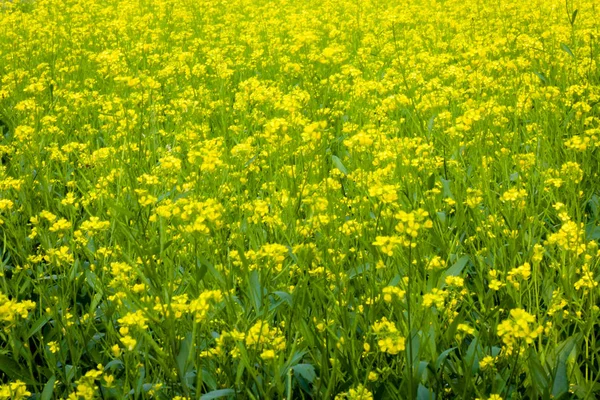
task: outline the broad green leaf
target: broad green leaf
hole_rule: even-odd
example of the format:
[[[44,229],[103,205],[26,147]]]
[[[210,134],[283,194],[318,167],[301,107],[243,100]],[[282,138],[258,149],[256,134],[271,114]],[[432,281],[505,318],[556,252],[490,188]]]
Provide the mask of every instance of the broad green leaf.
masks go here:
[[[347,169],[339,158],[338,156],[332,155],[331,157],[334,165],[337,169],[345,175],[349,174]]]
[[[179,352],[176,358],[178,368],[181,375],[185,375],[187,371],[188,360],[190,353],[190,348],[192,345],[192,337],[191,332],[188,332],[184,340],[182,341]]]
[[[443,286],[445,285],[445,278],[449,276],[459,276],[471,258],[467,255],[463,255],[450,267],[442,274],[440,285]]]
[[[6,356],[0,354],[0,370],[13,380],[20,380],[30,385],[36,384],[29,376],[28,372],[24,368],[14,361]]]
[[[248,294],[252,303],[252,305],[257,312],[259,312],[262,306],[262,288],[258,271],[253,271],[249,273],[248,286]]]
[[[440,368],[451,352],[457,349],[455,346],[444,351],[438,356],[435,364],[436,370],[439,370]]]
[[[309,364],[299,364],[292,367],[292,371],[296,374],[303,377],[306,381],[311,383],[315,380],[316,376],[315,369],[313,365]]]
[[[54,385],[56,381],[56,377],[54,374],[45,385],[43,390],[40,396],[40,400],[51,400],[54,389]]]
[[[435,393],[430,389],[429,389],[422,384],[420,383],[417,390],[417,400],[435,400]]]
[[[436,115],[434,115],[428,120],[427,129],[430,133],[433,129],[436,117]]]
[[[39,318],[36,321],[31,327],[26,336],[26,340],[30,338],[43,328],[50,319],[50,317],[46,315],[44,315]]]
[[[531,381],[537,393],[540,394],[544,392],[547,389],[549,381],[549,377],[547,372],[541,364],[535,351],[532,351],[529,356],[527,360],[527,364]]]
[[[218,399],[220,398],[234,396],[236,392],[232,389],[220,389],[218,390],[212,391],[201,396],[199,400],[207,400]]]
[[[568,392],[569,386],[566,367],[566,363],[561,360],[558,364],[554,379],[552,390],[552,397],[557,398]]]
[[[286,302],[289,306],[292,306],[293,304],[293,300],[292,295],[286,292],[280,291],[274,291],[276,292],[272,292]]]

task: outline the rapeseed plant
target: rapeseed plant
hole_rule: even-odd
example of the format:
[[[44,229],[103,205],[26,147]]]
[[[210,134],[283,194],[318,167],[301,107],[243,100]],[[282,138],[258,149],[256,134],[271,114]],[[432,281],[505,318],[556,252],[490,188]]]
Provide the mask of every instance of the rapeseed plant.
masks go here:
[[[595,0],[486,1],[423,0],[401,3],[388,1],[188,0],[13,0],[0,4],[0,399],[247,398],[381,399],[462,398],[468,399],[595,398],[599,396],[600,347],[596,333],[599,319],[600,152],[600,11]]]

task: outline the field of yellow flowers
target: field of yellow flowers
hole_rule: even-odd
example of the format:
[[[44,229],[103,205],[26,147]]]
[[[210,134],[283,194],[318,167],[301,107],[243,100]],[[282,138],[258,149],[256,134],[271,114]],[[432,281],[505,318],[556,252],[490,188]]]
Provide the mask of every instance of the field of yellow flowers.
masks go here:
[[[600,394],[600,2],[592,0],[5,0],[0,5],[0,399],[358,399],[595,399]]]

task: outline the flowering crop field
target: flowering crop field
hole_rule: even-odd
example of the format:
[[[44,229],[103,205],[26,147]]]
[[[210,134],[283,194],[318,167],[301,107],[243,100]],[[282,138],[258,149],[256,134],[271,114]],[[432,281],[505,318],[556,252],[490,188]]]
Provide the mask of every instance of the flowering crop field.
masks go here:
[[[0,2],[0,399],[468,399],[591,399],[600,397],[600,2],[591,0],[6,0]]]

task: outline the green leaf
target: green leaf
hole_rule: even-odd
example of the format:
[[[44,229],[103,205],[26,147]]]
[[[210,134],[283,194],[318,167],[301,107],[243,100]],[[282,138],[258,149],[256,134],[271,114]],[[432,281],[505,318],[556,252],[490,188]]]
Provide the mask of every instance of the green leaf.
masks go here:
[[[100,283],[99,285],[99,280],[95,273],[88,269],[85,270],[85,275],[86,279],[85,280],[88,285],[96,292],[102,292],[102,289]]]
[[[417,400],[435,400],[435,394],[429,389],[422,384],[420,383],[417,390]]]
[[[438,356],[435,364],[436,370],[439,370],[442,365],[451,352],[457,349],[457,347],[453,347],[448,349],[443,352]]]
[[[346,272],[349,279],[353,279],[357,276],[364,274],[365,272],[370,270],[370,265],[371,264],[367,263],[366,264],[362,264],[352,268]]]
[[[3,355],[0,355],[0,370],[13,380],[20,380],[24,382],[29,385],[33,385],[36,383],[28,377],[27,371],[20,366],[13,360]]]
[[[54,374],[45,385],[40,397],[40,400],[51,400],[53,392],[55,381],[56,383],[56,377]]]
[[[182,376],[187,372],[188,359],[190,351],[190,347],[192,344],[192,337],[191,332],[188,332],[184,340],[182,341],[179,352],[176,358],[177,364],[179,371]]]
[[[206,385],[208,389],[212,390],[216,390],[217,386],[217,382],[215,377],[213,373],[213,371],[209,371],[206,369],[202,369],[201,372],[202,377],[201,375],[202,384]],[[193,369],[188,373],[193,373],[195,372]]]
[[[66,365],[65,367],[66,377],[68,381],[72,381],[74,378],[76,371],[77,373],[77,368],[72,365]]]
[[[311,385],[316,378],[315,370],[313,365],[309,364],[298,364],[292,368],[294,376],[300,387],[304,392],[311,394]]]
[[[440,286],[444,287],[445,283],[445,278],[449,276],[459,276],[471,258],[467,255],[463,255],[450,267],[442,274],[441,279]]]
[[[556,348],[559,349],[558,360],[566,363],[569,356],[575,348],[577,343],[580,342],[581,336],[577,334],[576,336],[572,336],[560,343]]]
[[[577,335],[570,337],[557,345],[554,352],[549,357],[549,363],[554,367],[553,370],[554,373],[552,387],[552,395],[557,398],[567,393],[569,389],[569,385],[566,365],[568,359],[572,352],[576,349],[578,344],[581,345],[581,335]]]
[[[26,340],[30,338],[43,328],[50,319],[50,317],[46,315],[45,315],[36,320],[36,321],[31,327],[26,336]]]
[[[433,129],[434,124],[436,117],[436,115],[434,115],[428,120],[427,129],[430,133]]]
[[[474,339],[470,344],[467,350],[465,358],[466,365],[471,368],[471,372],[474,376],[478,372],[479,368],[479,361],[478,354],[480,351],[479,341],[478,338],[474,338]]]
[[[419,361],[417,368],[417,377],[420,381],[424,382],[427,380],[427,376],[429,363],[426,361]]]
[[[283,300],[290,306],[294,305],[293,304],[293,300],[292,295],[286,292],[280,291],[279,291],[272,292]]]
[[[447,219],[446,214],[446,213],[442,211],[437,211],[436,214],[441,223],[445,223]]]
[[[552,390],[552,397],[557,398],[568,392],[569,387],[566,366],[566,364],[561,360],[558,365],[554,379]]]
[[[561,49],[571,56],[572,58],[576,58],[574,54],[570,48],[564,43],[560,43]]]
[[[541,72],[534,71],[533,73],[543,82],[541,83],[547,84],[547,77]]]
[[[575,22],[578,14],[578,9],[577,9],[572,13],[571,20],[571,25],[574,25]]]
[[[448,197],[454,199],[454,196],[450,187],[452,182],[453,181],[445,179],[443,178],[439,178],[441,179],[442,187],[442,194],[444,197]]]
[[[349,174],[348,173],[348,171],[338,156],[332,155],[332,161],[335,167],[341,172],[345,175]]]
[[[597,226],[593,224],[588,224],[586,227],[586,238],[589,240],[596,240],[600,239],[600,226]]]
[[[430,174],[430,175],[427,180],[427,188],[430,190],[434,188],[435,186],[435,182],[436,178],[435,174]]]
[[[286,362],[287,365],[294,365],[301,360],[303,356],[307,353],[306,351],[302,351],[300,352],[295,352]],[[288,367],[284,367],[282,370],[282,374],[281,376],[283,377],[287,371]]]
[[[209,400],[216,399],[224,397],[234,396],[236,392],[232,389],[220,389],[218,390],[212,391],[201,396],[199,400]]]
[[[528,359],[528,366],[530,378],[533,385],[539,396],[547,389],[549,382],[549,378],[547,372],[541,364],[535,351],[532,351]]]
[[[262,288],[258,271],[252,271],[249,275],[248,288],[249,296],[253,306],[258,314],[262,306]]]
[[[124,364],[121,360],[115,359],[106,364],[104,368],[105,372],[106,371],[113,368],[123,369],[124,368]]]
[[[311,383],[315,380],[316,376],[315,369],[313,365],[309,364],[299,364],[292,367],[293,372],[298,375],[303,377],[306,381]]]
[[[142,393],[143,389],[144,382],[145,376],[145,368],[143,367],[139,369],[139,375],[138,379],[136,383],[135,393],[140,394]]]
[[[415,334],[414,332],[411,342],[410,353],[412,357],[412,366],[416,365],[419,358],[419,353],[421,345],[421,337],[417,331]],[[409,353],[408,351],[409,349],[407,345],[407,357]]]

